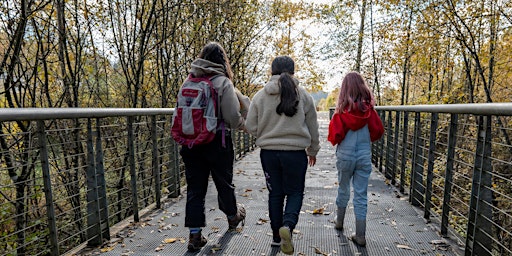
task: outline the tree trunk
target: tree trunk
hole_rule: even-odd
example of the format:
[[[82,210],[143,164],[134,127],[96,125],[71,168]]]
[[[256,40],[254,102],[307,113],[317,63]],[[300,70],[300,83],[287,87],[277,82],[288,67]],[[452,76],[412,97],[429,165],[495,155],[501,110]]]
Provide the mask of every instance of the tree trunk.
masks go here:
[[[357,72],[361,72],[361,65],[362,51],[364,35],[365,16],[366,14],[366,4],[367,4],[366,0],[362,0],[361,13],[361,18],[359,31],[358,36],[358,42],[355,69]]]

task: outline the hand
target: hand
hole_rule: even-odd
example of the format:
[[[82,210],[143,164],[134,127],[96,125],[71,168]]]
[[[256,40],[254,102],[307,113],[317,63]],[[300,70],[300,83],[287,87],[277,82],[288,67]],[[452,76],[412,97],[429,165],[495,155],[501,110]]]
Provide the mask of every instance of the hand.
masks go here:
[[[309,166],[314,166],[316,163],[316,156],[308,156],[309,161],[308,159]]]

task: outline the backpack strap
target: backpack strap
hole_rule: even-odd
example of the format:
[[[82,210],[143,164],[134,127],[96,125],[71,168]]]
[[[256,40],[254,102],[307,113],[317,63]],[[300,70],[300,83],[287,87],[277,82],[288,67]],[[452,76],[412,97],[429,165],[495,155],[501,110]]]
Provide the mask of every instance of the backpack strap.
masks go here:
[[[226,132],[225,123],[223,118],[220,104],[222,99],[222,94],[217,92],[214,87],[213,90],[215,90],[217,97],[216,101],[217,103],[217,111],[218,115],[217,119],[219,120],[220,124],[221,131],[222,135],[222,147],[225,148],[226,148]],[[215,75],[211,77],[209,77],[210,81],[212,81],[212,88],[213,86],[213,80],[218,77],[222,76],[224,75]]]

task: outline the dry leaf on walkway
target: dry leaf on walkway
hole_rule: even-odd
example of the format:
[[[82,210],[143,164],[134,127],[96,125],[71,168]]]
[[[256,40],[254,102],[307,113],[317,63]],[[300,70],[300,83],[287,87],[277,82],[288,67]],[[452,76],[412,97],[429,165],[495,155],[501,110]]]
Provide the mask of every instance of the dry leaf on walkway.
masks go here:
[[[164,239],[163,242],[169,244],[169,243],[173,243],[177,241],[179,239],[177,238],[166,238],[168,239]]]
[[[222,248],[222,245],[220,244],[216,244],[211,248],[211,252],[214,254],[218,251],[222,250],[221,246]]]
[[[327,253],[322,251],[317,247],[312,247],[315,249],[315,253],[318,254],[325,256],[329,256],[331,255]]]
[[[431,244],[438,245],[445,244],[448,242],[445,240],[442,239],[438,240],[434,240],[430,241]]]
[[[114,246],[110,247],[101,248],[100,250],[102,253],[111,251],[116,247]]]
[[[256,224],[259,225],[264,225],[262,224],[268,223],[269,220],[261,218],[260,217]]]
[[[414,250],[414,249],[406,245],[401,244],[397,244],[397,248],[402,249],[410,250]]]
[[[155,248],[155,252],[158,252],[164,249],[165,245],[160,244],[159,246]]]
[[[323,213],[325,209],[322,207],[323,208],[318,208],[313,211],[313,214],[323,214]]]

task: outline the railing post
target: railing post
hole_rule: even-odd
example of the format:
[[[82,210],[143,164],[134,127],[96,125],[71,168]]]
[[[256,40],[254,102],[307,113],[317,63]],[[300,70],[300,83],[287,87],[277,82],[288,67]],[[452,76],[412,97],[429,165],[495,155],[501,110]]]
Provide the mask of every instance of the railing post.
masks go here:
[[[137,177],[135,165],[134,141],[133,124],[133,117],[129,116],[127,119],[128,139],[127,137],[128,142],[129,164],[131,177],[132,195],[132,207],[134,218],[134,222],[139,222],[138,196],[137,181]]]
[[[48,224],[49,232],[50,254],[55,256],[59,255],[58,235],[57,231],[55,210],[53,202],[53,196],[51,180],[48,154],[47,141],[45,130],[45,124],[44,120],[40,120],[36,122],[39,135],[39,141],[41,165],[43,175],[43,179],[44,191],[46,203]]]
[[[94,152],[92,122],[89,117],[87,125],[87,161],[88,163],[86,172],[87,186],[87,214],[88,212],[87,222],[88,230],[87,228],[88,245],[93,246],[97,246],[102,244],[104,240],[110,240],[110,229],[108,218],[108,209],[106,191],[106,184],[104,175],[102,143],[101,138],[100,119],[96,119],[96,157]]]
[[[429,143],[428,158],[427,177],[426,184],[425,201],[424,218],[428,220],[430,219],[431,198],[432,194],[432,189],[433,171],[435,159],[436,142],[436,138],[438,123],[438,113],[435,112],[431,114],[430,134]]]
[[[410,190],[410,196],[409,200],[413,206],[421,206],[422,199],[424,192],[421,186],[423,181],[423,145],[421,138],[421,113],[416,111],[415,120],[415,129],[413,149],[413,158],[411,171]]]
[[[478,136],[476,148],[473,172],[473,178],[469,213],[467,230],[465,255],[479,256],[492,255],[492,246],[493,242],[492,235],[493,220],[492,211],[492,191],[488,188],[492,188],[491,159],[491,124],[492,116],[480,116],[478,119]]]
[[[458,114],[451,114],[449,131],[448,138],[448,144],[446,166],[445,174],[444,191],[442,209],[441,234],[443,237],[447,237],[448,231],[449,220],[450,208],[451,194],[453,174],[453,170],[455,151],[457,139],[458,125]]]
[[[102,240],[110,240],[110,231],[108,205],[107,200],[106,185],[105,176],[104,161],[104,157],[102,145],[101,128],[101,119],[97,117],[96,124],[97,128],[96,137],[96,175],[98,190],[100,226],[101,230]]]
[[[87,167],[86,171],[87,193],[86,197],[87,203],[87,240],[89,246],[97,246],[102,244],[100,218],[99,200],[97,180],[95,163],[94,156],[93,134],[91,120],[89,117],[87,124],[87,139],[86,143],[87,151]]]
[[[371,160],[374,166],[377,166],[378,164],[378,145],[379,141],[378,141],[374,143],[373,142],[371,149],[372,154],[371,155]],[[380,117],[380,111],[377,111]]]
[[[405,170],[407,158],[406,156],[407,152],[408,142],[408,125],[409,119],[408,121],[409,112],[405,111],[407,112],[404,112],[403,123],[403,132],[402,143],[402,147],[401,154],[402,152],[401,163],[400,184],[399,188],[401,193],[405,193]]]
[[[400,112],[396,110],[395,115],[395,123],[394,138],[394,142],[393,146],[394,150],[393,149],[392,166],[391,173],[392,179],[391,184],[394,185],[396,184],[396,170],[398,151],[398,141],[400,126]]]
[[[180,194],[180,170],[179,145],[176,143],[171,139],[171,142],[173,146],[173,149],[171,153],[170,151],[170,159],[172,159],[173,166],[169,170],[170,174],[170,178],[168,186],[170,191],[169,198],[177,198]]]
[[[392,111],[388,111],[387,120],[387,127],[386,152],[385,171],[384,175],[386,179],[392,180],[393,178],[391,171],[391,164],[392,136],[393,132],[392,125]]]
[[[159,161],[157,133],[157,122],[156,116],[151,116],[151,130],[152,152],[152,168],[154,177],[155,185],[155,194],[156,208],[159,209],[161,208],[161,177],[159,165]]]
[[[378,171],[382,173],[383,167],[384,149],[384,138],[378,141],[379,158],[378,156]],[[384,126],[386,124],[385,121],[386,112],[384,111],[380,113],[382,122]],[[385,132],[388,132],[388,128],[386,126],[385,128]]]

